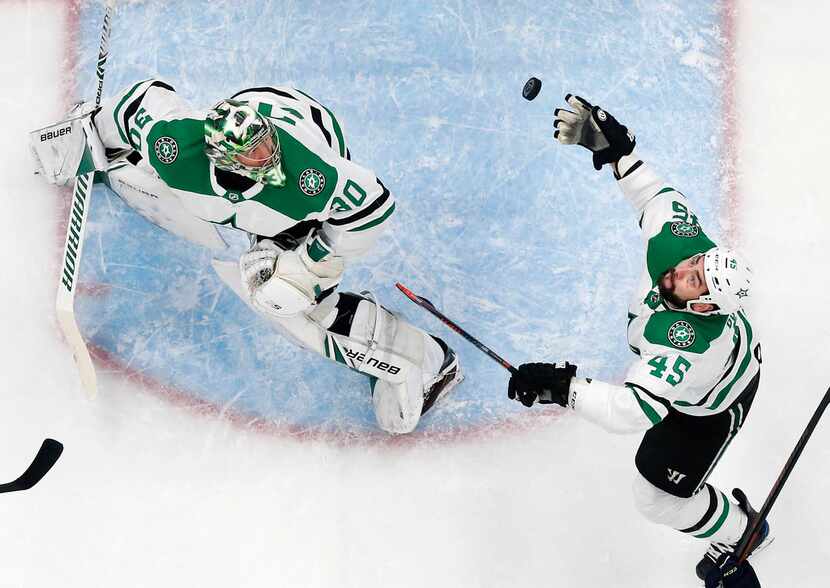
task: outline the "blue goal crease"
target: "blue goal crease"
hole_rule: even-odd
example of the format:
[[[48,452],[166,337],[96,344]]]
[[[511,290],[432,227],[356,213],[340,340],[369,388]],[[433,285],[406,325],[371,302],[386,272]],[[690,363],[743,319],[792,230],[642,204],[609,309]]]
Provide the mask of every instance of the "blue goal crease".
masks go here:
[[[632,359],[625,340],[626,304],[644,260],[635,217],[608,173],[595,173],[585,150],[558,145],[552,138],[553,111],[569,91],[600,103],[636,132],[640,153],[694,202],[709,233],[719,233],[721,122],[717,112],[725,86],[721,5],[709,2],[609,3],[601,9],[578,0],[566,0],[558,11],[539,11],[533,1],[487,5],[461,2],[462,11],[437,2],[365,3],[354,13],[346,2],[320,2],[287,15],[282,2],[235,3],[150,0],[120,5],[113,23],[105,96],[136,80],[159,75],[197,108],[203,108],[245,87],[292,84],[328,106],[343,124],[353,160],[375,171],[399,200],[394,228],[362,262],[349,269],[342,290],[373,290],[384,304],[456,348],[468,379],[423,419],[421,431],[440,432],[500,423],[525,409],[505,398],[507,372],[397,293],[393,282],[402,281],[513,363],[570,360],[586,375],[613,380]],[[108,286],[102,295],[79,298],[79,318],[84,334],[124,366],[209,403],[262,419],[317,430],[357,434],[376,431],[367,378],[287,343],[223,286],[210,267],[210,253],[153,227],[104,187],[96,186],[81,281]],[[82,96],[92,96],[102,8],[99,3],[82,3],[77,78]],[[530,103],[520,93],[530,75],[543,80],[541,94]]]

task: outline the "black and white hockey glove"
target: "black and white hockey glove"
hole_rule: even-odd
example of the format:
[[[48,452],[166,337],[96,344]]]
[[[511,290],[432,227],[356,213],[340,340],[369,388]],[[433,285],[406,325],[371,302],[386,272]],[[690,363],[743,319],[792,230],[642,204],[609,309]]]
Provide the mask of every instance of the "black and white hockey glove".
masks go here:
[[[541,405],[554,403],[564,407],[568,402],[570,383],[572,379],[576,375],[577,367],[566,362],[561,368],[554,364],[542,363],[535,363],[523,364],[518,368],[518,372],[511,375],[508,387],[508,398],[517,400],[528,408],[538,401]]]
[[[565,100],[574,111],[559,108],[554,111],[555,120],[554,124],[555,130],[554,137],[564,144],[578,144],[593,152],[593,163],[596,170],[600,170],[603,164],[616,163],[623,156],[631,154],[636,144],[635,136],[609,113],[578,96],[567,94]]]

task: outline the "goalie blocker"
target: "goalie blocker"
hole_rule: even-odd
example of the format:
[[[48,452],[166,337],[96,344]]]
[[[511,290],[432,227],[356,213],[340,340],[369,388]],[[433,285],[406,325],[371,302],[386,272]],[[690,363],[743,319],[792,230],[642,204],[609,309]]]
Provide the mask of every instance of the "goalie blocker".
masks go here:
[[[70,114],[69,118],[30,133],[30,144],[36,163],[35,173],[41,174],[49,183],[63,186],[75,178],[91,172],[105,170],[108,164],[105,149],[92,122],[92,117],[95,112],[91,105],[79,104]]]

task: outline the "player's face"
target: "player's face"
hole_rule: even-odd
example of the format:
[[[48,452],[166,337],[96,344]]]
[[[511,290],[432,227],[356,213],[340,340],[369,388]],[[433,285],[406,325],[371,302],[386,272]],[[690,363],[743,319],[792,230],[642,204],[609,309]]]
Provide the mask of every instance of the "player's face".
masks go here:
[[[701,253],[683,261],[673,268],[671,268],[662,274],[658,282],[661,294],[664,298],[677,307],[685,307],[687,301],[696,299],[708,292],[704,277],[704,257]]]
[[[237,155],[236,159],[240,164],[253,169],[259,168],[266,164],[271,158],[274,152],[275,148],[274,142],[271,136],[267,135],[258,145],[246,153]]]

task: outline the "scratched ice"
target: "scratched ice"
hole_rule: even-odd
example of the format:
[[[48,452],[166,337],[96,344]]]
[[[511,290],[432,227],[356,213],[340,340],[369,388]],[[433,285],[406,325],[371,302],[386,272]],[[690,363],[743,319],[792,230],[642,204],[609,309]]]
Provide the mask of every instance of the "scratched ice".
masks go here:
[[[720,236],[721,164],[718,160],[723,41],[718,10],[708,2],[598,2],[587,11],[582,0],[559,1],[556,10],[539,11],[537,2],[365,2],[357,12],[345,3],[326,1],[284,6],[282,2],[163,2],[150,0],[123,5],[114,28],[106,91],[111,93],[136,80],[159,75],[200,109],[245,87],[268,84],[296,85],[328,106],[342,120],[354,160],[374,170],[400,201],[394,228],[343,281],[342,290],[373,290],[385,305],[451,343],[459,352],[468,377],[463,385],[422,420],[421,431],[444,432],[494,424],[526,414],[505,396],[506,372],[398,294],[393,285],[397,279],[428,298],[486,343],[515,363],[531,360],[570,360],[586,374],[617,381],[631,358],[624,338],[625,304],[643,261],[636,220],[607,173],[595,173],[583,149],[560,147],[552,138],[552,112],[571,91],[605,106],[637,133],[641,154],[695,202],[708,232]],[[345,435],[372,435],[375,428],[366,377],[292,346],[273,332],[222,285],[209,266],[210,254],[151,226],[104,187],[98,187],[82,273],[83,282],[101,287],[79,301],[82,330],[121,365],[195,398],[257,419]],[[92,95],[91,59],[97,52],[101,5],[82,4],[78,95]],[[521,97],[521,87],[531,74],[544,80],[541,95],[530,104]]]

